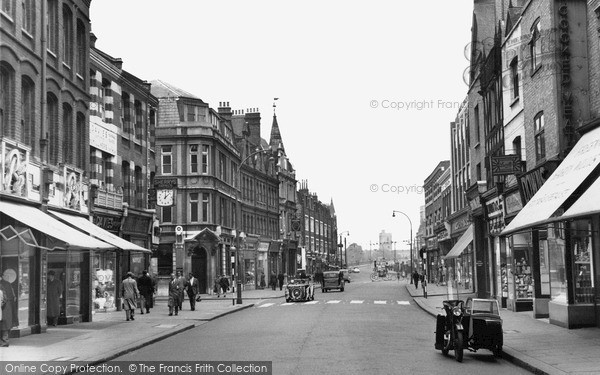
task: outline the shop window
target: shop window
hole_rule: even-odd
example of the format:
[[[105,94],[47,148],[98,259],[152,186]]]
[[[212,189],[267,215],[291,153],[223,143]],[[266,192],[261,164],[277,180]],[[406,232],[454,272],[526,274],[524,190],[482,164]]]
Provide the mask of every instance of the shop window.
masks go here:
[[[103,252],[101,253],[95,253],[92,262],[92,297],[94,310],[109,311],[114,311],[116,308],[115,302],[116,298],[115,277],[116,252]]]
[[[575,303],[582,304],[590,304],[594,303],[595,292],[594,289],[595,284],[594,275],[592,271],[593,260],[592,239],[592,225],[591,220],[576,220],[571,225],[571,237],[572,249],[573,271],[575,298]]]
[[[567,303],[567,282],[565,268],[565,244],[564,231],[562,227],[562,223],[548,225],[547,235],[550,272],[550,296],[552,301]]]

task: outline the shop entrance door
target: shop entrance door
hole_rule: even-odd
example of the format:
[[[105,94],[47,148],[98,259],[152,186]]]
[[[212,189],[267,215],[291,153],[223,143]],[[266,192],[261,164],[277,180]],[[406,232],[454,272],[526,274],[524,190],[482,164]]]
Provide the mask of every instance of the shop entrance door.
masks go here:
[[[193,252],[191,259],[191,270],[195,277],[197,277],[199,281],[199,287],[200,293],[207,293],[208,279],[208,271],[207,252],[205,248],[201,247],[196,247]]]

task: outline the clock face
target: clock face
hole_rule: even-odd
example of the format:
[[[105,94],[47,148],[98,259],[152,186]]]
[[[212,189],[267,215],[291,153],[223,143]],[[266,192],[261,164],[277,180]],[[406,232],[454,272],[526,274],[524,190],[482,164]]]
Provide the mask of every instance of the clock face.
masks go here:
[[[157,191],[157,205],[160,206],[172,206],[174,201],[174,194],[173,190],[167,189],[162,189]]]

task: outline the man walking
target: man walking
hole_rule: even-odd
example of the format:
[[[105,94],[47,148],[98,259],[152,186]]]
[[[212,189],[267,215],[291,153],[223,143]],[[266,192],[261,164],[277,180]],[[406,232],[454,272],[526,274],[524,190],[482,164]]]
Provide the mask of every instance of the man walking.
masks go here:
[[[128,271],[127,277],[122,283],[121,292],[121,296],[123,300],[123,307],[125,311],[126,315],[126,321],[134,320],[134,314],[138,297],[139,299],[139,291],[137,287],[137,282],[133,278],[133,273]]]
[[[144,309],[145,307],[146,313],[150,313],[150,309],[152,306],[152,300],[154,291],[153,284],[152,280],[146,270],[142,271],[142,276],[138,280],[138,286],[141,297],[140,310],[141,308],[141,314],[144,314]]]
[[[418,289],[418,284],[420,276],[416,270],[414,270],[412,276],[414,284],[416,289]]]
[[[4,273],[0,278],[0,289],[2,292],[5,303],[2,306],[2,320],[0,323],[0,347],[9,347],[9,333],[13,326],[13,312],[14,306],[16,302],[16,297],[14,291],[10,282],[6,280],[7,271],[6,273],[6,269]]]
[[[222,290],[224,297],[226,297],[226,294],[229,288],[229,281],[225,274],[224,273],[219,281],[220,286]]]
[[[275,273],[272,270],[270,276],[269,285],[271,286],[272,290],[276,290],[277,281],[277,277]]]
[[[283,285],[284,281],[284,277],[283,273],[280,272],[278,275],[278,280],[280,291],[282,290]]]
[[[195,310],[196,297],[199,293],[199,280],[191,273],[189,273],[189,277],[188,281],[186,285],[187,292],[190,302],[191,311]]]
[[[171,273],[171,279],[169,283],[169,289],[168,287],[169,295],[168,303],[169,311],[169,316],[173,316],[173,310],[175,311],[175,315],[178,315],[179,308],[180,302],[179,300],[180,298],[179,281],[175,278],[175,274]]]
[[[179,310],[182,311],[182,307],[183,301],[185,297],[185,287],[187,283],[187,281],[184,276],[183,277],[182,271],[177,271],[177,278],[179,285],[179,294],[180,292],[179,301]]]

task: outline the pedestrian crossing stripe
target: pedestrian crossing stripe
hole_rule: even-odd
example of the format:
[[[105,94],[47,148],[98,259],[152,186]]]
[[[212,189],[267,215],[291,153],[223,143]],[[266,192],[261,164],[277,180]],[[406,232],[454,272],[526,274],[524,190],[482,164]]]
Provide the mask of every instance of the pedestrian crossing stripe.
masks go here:
[[[274,305],[274,303],[268,303],[258,306],[260,308],[264,307],[268,307]]]
[[[354,304],[361,304],[365,301],[359,300],[353,300],[349,303]]]
[[[387,301],[374,301],[374,304],[387,304]]]
[[[281,306],[290,306],[295,304],[293,303],[285,302],[287,303],[282,303]]]
[[[293,302],[286,302],[278,304],[276,303],[266,303],[256,306],[258,308],[262,308],[271,307],[275,305],[286,306],[299,305],[297,306],[306,305],[314,305],[322,303],[329,304],[341,304],[345,303],[354,304],[365,304],[364,300],[352,300],[348,301],[336,300],[312,300],[314,301],[309,301],[297,303]],[[393,301],[381,300],[374,300],[371,304],[380,305],[388,305],[389,301],[393,306],[394,302]],[[410,301],[403,300],[401,301],[395,301],[397,305],[406,306],[410,306]],[[366,304],[370,303],[368,302]]]
[[[329,304],[336,304],[342,302],[339,300],[331,300],[326,302]]]
[[[316,301],[312,300],[314,301],[305,302],[305,304],[309,305],[314,304],[316,304],[320,301]]]
[[[397,301],[399,305],[410,305],[410,302],[408,301]]]

